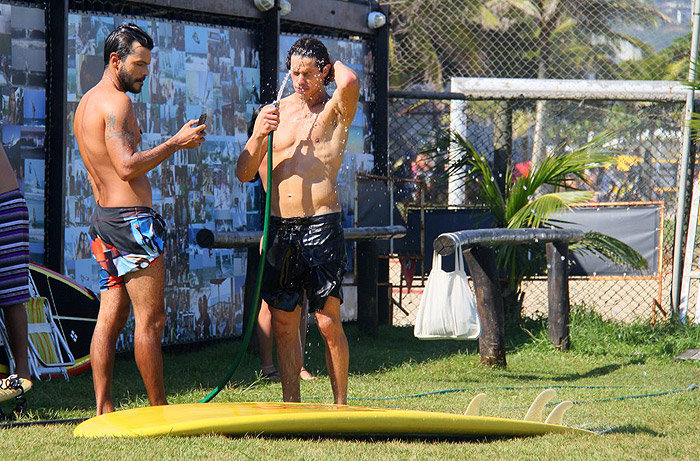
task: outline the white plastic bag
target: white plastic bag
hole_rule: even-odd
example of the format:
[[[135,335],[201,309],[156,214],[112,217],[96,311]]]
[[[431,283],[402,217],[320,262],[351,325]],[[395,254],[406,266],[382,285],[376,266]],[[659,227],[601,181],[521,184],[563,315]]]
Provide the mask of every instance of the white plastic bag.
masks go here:
[[[455,271],[447,272],[442,269],[442,256],[434,251],[432,266],[421,300],[414,329],[414,336],[420,339],[452,339],[465,340],[478,338],[480,334],[480,324],[475,297],[469,285],[464,266],[461,246],[457,244],[455,254]]]

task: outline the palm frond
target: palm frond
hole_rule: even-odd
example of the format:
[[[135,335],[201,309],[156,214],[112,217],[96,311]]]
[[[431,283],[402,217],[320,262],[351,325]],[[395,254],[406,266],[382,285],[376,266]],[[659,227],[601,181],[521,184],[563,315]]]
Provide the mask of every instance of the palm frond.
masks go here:
[[[493,173],[486,158],[475,149],[469,140],[464,138],[458,134],[454,133],[453,140],[460,157],[458,161],[450,163],[447,169],[447,173],[458,176],[467,174],[465,178],[466,182],[478,182],[480,190],[480,198],[489,209],[495,217],[498,223],[505,223],[505,200],[501,191],[495,180]],[[466,173],[463,172],[466,166]]]
[[[586,144],[569,153],[564,154],[558,153],[548,155],[540,164],[535,166],[531,174],[518,178],[513,184],[507,196],[505,215],[507,221],[511,220],[518,212],[530,202],[538,189],[544,185],[550,185],[556,188],[572,190],[576,188],[570,185],[569,180],[576,179],[589,186],[591,182],[585,172],[590,169],[603,167],[616,163],[616,158],[610,155],[614,152],[607,146],[613,137],[613,132],[603,132]]]
[[[638,270],[640,270],[648,268],[648,262],[638,251],[616,238],[597,232],[587,232],[584,237],[584,240],[571,246],[572,251],[576,251],[587,252],[595,254],[602,259],[608,259],[616,264]]]
[[[570,191],[568,192],[557,192],[543,195],[529,202],[519,209],[508,221],[508,228],[513,229],[517,228],[530,227],[536,228],[541,226],[547,222],[551,215],[565,209],[569,209],[571,205],[579,204],[592,199],[595,193],[591,191]]]
[[[580,179],[585,180],[584,172],[588,169],[603,167],[615,163],[614,150],[607,146],[613,139],[613,133],[606,130],[584,145],[567,154],[563,155],[559,152],[548,155],[540,165],[536,165],[529,177],[530,182],[528,190],[535,190],[545,184],[556,186],[562,185],[569,175],[573,175]]]

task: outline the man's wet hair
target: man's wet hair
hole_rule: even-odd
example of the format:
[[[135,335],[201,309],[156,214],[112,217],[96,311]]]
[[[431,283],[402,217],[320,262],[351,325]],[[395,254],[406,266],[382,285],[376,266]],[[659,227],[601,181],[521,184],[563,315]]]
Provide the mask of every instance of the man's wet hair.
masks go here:
[[[326,47],[320,40],[309,37],[304,37],[297,40],[288,51],[286,62],[287,71],[291,69],[291,57],[295,55],[315,59],[318,67],[321,72],[325,66],[331,64],[330,56]],[[332,65],[331,65],[330,70],[323,83],[327,85],[334,80],[334,70]]]
[[[154,43],[152,38],[144,30],[134,23],[128,22],[120,25],[109,34],[105,40],[104,49],[104,62],[105,68],[109,65],[111,53],[116,53],[121,60],[125,60],[128,55],[132,53],[132,46],[134,42],[138,42],[142,46],[151,51],[154,47]]]

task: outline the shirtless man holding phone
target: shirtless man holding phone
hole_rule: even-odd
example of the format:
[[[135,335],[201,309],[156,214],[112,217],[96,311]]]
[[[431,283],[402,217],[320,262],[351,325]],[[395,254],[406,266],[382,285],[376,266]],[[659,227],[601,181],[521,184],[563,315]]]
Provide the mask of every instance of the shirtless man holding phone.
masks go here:
[[[152,192],[147,173],[179,150],[199,147],[205,140],[204,121],[190,120],[171,138],[150,150],[138,150],[141,136],[131,100],[126,92],[139,93],[149,72],[153,42],[149,35],[134,23],[125,23],[116,28],[105,40],[104,55],[105,70],[101,81],[82,97],[75,114],[74,131],[83,161],[87,169],[96,204],[90,228],[92,254],[100,266],[100,310],[91,345],[91,360],[98,415],[114,411],[111,386],[116,341],[127,320],[132,303],[135,317],[134,349],[136,362],[144,382],[151,406],[167,404],[164,388],[161,340],[165,321],[164,298],[164,265],[161,257],[164,247],[165,223],[160,215],[152,209]]]

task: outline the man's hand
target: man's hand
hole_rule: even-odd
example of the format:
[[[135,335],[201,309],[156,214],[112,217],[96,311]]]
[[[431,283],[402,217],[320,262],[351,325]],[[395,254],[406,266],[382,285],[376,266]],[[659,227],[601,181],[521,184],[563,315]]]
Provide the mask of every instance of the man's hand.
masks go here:
[[[255,122],[253,136],[255,137],[262,138],[266,136],[271,132],[277,130],[279,123],[279,110],[273,103],[262,108]]]
[[[197,126],[198,120],[189,120],[171,139],[172,143],[179,149],[187,149],[198,148],[205,140],[205,136],[206,124],[198,125]]]

